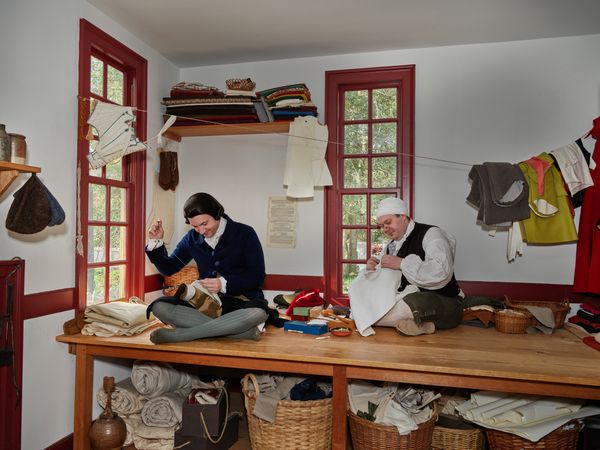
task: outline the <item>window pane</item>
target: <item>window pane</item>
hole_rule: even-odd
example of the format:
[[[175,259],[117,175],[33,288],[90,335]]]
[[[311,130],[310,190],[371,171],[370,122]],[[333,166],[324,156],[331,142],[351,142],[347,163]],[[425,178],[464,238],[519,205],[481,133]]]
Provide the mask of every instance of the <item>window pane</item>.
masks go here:
[[[373,224],[377,224],[377,219],[375,213],[376,210],[381,200],[383,200],[383,199],[391,196],[395,196],[396,195],[388,194],[374,194],[372,195],[371,196],[371,223]]]
[[[106,178],[116,180],[123,181],[122,170],[122,158],[119,159],[110,163],[106,165]]]
[[[88,262],[92,263],[105,261],[105,253],[106,245],[105,232],[106,228],[103,226],[89,226],[88,229]]]
[[[396,138],[396,128],[397,124],[394,122],[392,123],[381,123],[373,124],[373,134],[372,139],[373,153],[388,153],[397,151]]]
[[[354,260],[359,259],[366,259],[366,229],[353,229],[349,230],[347,229],[343,231],[343,259],[350,259]]]
[[[119,265],[117,266],[111,266],[109,270],[109,300],[121,299],[125,297],[125,275],[126,265]]]
[[[97,268],[92,268],[87,270],[87,297],[86,301],[87,305],[98,303],[103,303],[105,299],[105,268],[101,267]]]
[[[396,167],[397,161],[397,157],[380,157],[378,158],[373,158],[372,163],[372,183],[374,188],[392,187],[396,187],[397,173]]]
[[[124,188],[112,187],[110,189],[111,196],[110,197],[110,220],[114,222],[124,222],[127,220],[126,213],[126,195],[125,197],[126,191]]]
[[[368,153],[368,124],[356,124],[354,125],[344,125],[344,132],[345,133],[344,140],[345,143],[344,147],[344,153],[349,154],[364,154]]]
[[[348,292],[348,288],[351,283],[356,277],[360,269],[366,265],[362,264],[342,264],[342,289],[345,294]]]
[[[345,225],[366,225],[366,195],[344,195],[343,200],[342,223]]]
[[[397,116],[396,97],[396,88],[388,88],[384,89],[373,89],[373,118],[377,119],[382,118],[394,118]]]
[[[344,116],[344,120],[348,121],[353,120],[366,120],[368,117],[368,90],[360,90],[358,91],[345,91]]]
[[[107,75],[108,79],[107,86],[108,93],[107,94],[107,98],[117,104],[122,105],[123,103],[123,94],[124,76],[122,72],[115,68],[109,65],[107,71]]]
[[[368,178],[367,175],[367,158],[346,158],[344,161],[344,187],[349,188],[354,188],[367,187]]]
[[[100,96],[103,96],[103,68],[104,62],[92,56],[91,59],[91,66],[90,77],[91,75],[90,86],[91,92]]]
[[[110,261],[120,261],[126,259],[126,226],[110,226]]]
[[[381,256],[383,249],[385,245],[389,240],[384,234],[382,229],[378,228],[371,230],[371,250],[370,254],[379,257]]]
[[[99,221],[106,220],[106,187],[102,185],[94,184],[90,184],[89,187],[88,210],[88,214],[89,220],[94,221]]]

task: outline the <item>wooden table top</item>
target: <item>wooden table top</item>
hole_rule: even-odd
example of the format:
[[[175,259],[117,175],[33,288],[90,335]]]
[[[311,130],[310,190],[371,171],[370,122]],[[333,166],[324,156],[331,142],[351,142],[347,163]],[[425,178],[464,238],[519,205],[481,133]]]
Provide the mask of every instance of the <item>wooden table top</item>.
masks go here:
[[[78,334],[57,336],[57,340],[64,343],[97,346],[118,355],[118,349],[150,350],[154,352],[173,352],[179,354],[221,356],[311,364],[321,364],[366,369],[457,376],[477,377],[547,383],[556,383],[587,387],[600,390],[600,353],[582,343],[580,339],[563,328],[552,334],[514,335],[497,332],[494,328],[486,329],[462,325],[452,330],[440,330],[431,335],[409,337],[399,335],[394,329],[378,327],[374,336],[362,337],[357,333],[347,337],[334,337],[316,340],[316,336],[285,332],[281,329],[268,327],[260,341],[236,340],[221,338],[169,344],[155,345],[149,341],[150,330],[136,336],[103,338]]]

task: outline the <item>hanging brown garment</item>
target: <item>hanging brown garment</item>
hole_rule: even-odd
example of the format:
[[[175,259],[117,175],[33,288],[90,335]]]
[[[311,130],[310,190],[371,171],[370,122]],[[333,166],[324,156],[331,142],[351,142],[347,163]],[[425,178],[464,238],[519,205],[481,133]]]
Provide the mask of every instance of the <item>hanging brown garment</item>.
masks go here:
[[[159,153],[160,162],[159,179],[158,181],[161,188],[165,190],[171,190],[175,191],[179,181],[178,167],[177,156],[177,152],[169,151],[163,151]]]

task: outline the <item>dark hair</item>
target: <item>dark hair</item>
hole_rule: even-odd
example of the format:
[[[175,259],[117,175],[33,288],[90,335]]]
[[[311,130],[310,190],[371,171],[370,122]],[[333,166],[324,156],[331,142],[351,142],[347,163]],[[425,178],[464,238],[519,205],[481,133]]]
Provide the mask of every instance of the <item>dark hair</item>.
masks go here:
[[[205,214],[212,216],[215,220],[219,220],[222,216],[224,212],[224,208],[212,195],[205,193],[196,193],[189,197],[186,201],[183,208],[185,222],[189,223],[188,218],[194,217],[198,215]]]

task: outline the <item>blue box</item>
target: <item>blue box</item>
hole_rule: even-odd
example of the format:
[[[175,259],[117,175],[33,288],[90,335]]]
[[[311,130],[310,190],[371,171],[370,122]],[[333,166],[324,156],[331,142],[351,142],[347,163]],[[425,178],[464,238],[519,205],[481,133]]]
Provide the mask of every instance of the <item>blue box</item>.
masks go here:
[[[326,324],[314,324],[310,325],[305,322],[299,321],[289,321],[284,323],[284,330],[287,331],[297,332],[305,334],[320,335],[328,332],[328,328]]]

